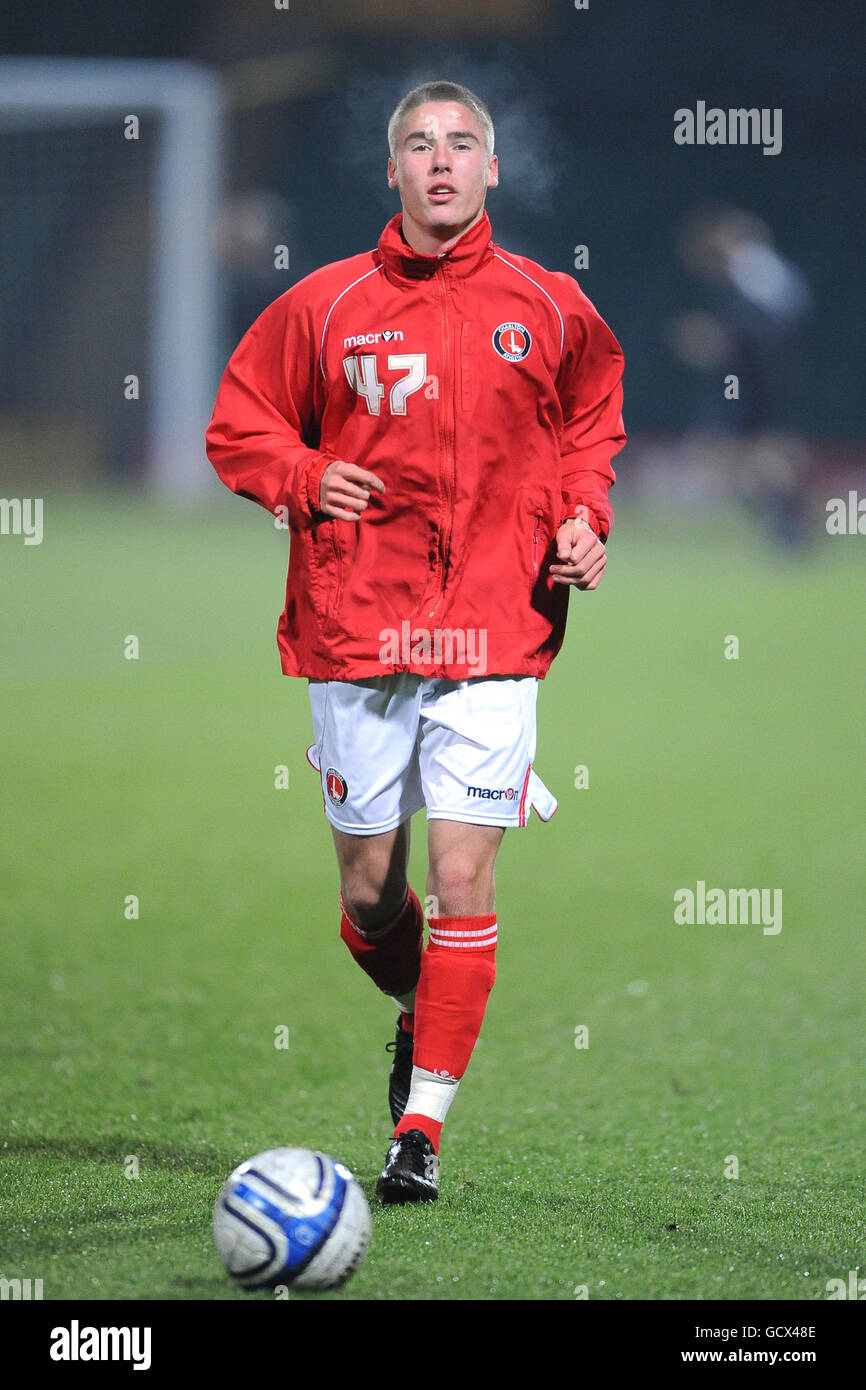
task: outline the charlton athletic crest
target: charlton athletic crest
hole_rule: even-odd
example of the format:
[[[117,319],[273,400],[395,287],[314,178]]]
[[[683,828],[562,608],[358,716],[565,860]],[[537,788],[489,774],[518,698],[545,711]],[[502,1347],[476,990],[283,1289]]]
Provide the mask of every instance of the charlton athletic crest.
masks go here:
[[[342,775],[334,767],[328,767],[326,774],[326,785],[329,798],[336,804],[341,805],[346,801],[348,790],[348,784]]]
[[[493,334],[493,345],[497,353],[507,361],[516,362],[523,360],[529,353],[532,340],[529,332],[525,326],[516,322],[508,322],[500,325]]]

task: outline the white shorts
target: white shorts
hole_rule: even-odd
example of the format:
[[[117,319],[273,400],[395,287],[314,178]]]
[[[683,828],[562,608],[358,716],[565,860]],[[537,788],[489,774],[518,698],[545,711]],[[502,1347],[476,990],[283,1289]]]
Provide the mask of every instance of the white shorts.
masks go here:
[[[454,680],[403,673],[353,681],[308,681],[315,741],[307,751],[308,760],[320,773],[325,814],[332,825],[350,834],[367,835],[391,831],[426,804],[428,818],[507,827],[525,826],[532,808],[545,822],[556,812],[557,801],[531,769],[536,747],[536,707],[538,682],[536,677],[490,677]]]

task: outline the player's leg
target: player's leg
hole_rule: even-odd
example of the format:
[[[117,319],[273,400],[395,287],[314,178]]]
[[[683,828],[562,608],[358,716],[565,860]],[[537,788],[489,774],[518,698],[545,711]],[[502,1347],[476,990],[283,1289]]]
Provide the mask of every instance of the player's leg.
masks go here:
[[[556,803],[534,774],[536,681],[528,678],[491,679],[468,682],[436,682],[425,703],[419,761],[428,809],[430,864],[428,887],[434,906],[416,994],[414,1060],[409,1097],[376,1190],[383,1202],[433,1199],[436,1195],[437,1154],[442,1126],[479,1035],[494,978],[497,931],[494,892],[494,863],[506,826],[525,826],[531,804],[547,819]]]
[[[353,957],[381,991],[394,999],[400,1009],[394,1041],[387,1046],[395,1052],[389,1080],[389,1103],[394,1123],[404,1111],[411,1077],[414,992],[419,975],[423,928],[423,907],[407,882],[411,814],[423,804],[416,750],[420,677],[394,676],[351,682],[310,682],[310,699],[316,740],[307,757],[320,774],[324,809],[332,830],[340,873],[341,936]]]
[[[409,819],[393,830],[373,835],[350,835],[332,826],[341,880],[341,936],[355,960],[381,991],[392,997],[404,1015],[403,1026],[411,1028],[415,991],[420,970],[423,921],[423,908],[407,881],[407,868],[410,842],[410,823]]]
[[[373,927],[390,917],[401,907],[406,894],[411,821],[407,820],[394,829],[383,833],[366,835],[346,833],[332,824],[331,829],[339,867],[341,896],[350,914],[362,926]]]
[[[429,821],[429,865],[428,892],[434,907],[428,922],[429,940],[423,955],[416,998],[416,1030],[411,1088],[405,1111],[395,1130],[397,1134],[420,1129],[438,1152],[442,1125],[470,1060],[481,1029],[489,995],[494,983],[497,922],[495,911],[494,865],[505,827],[469,824],[438,819]]]
[[[494,879],[494,864],[505,830],[505,826],[481,825],[436,818],[428,822],[428,843],[429,865],[427,892],[434,901],[435,914],[466,916],[493,912],[495,896]]]
[[[424,922],[422,905],[406,879],[410,841],[410,819],[390,832],[366,836],[350,835],[331,825],[341,878],[341,936],[354,959],[382,992],[390,996],[399,1009],[394,1039],[386,1048],[393,1053],[388,1090],[389,1107],[394,1124],[403,1115],[408,1101],[412,1072],[415,993],[420,971]]]

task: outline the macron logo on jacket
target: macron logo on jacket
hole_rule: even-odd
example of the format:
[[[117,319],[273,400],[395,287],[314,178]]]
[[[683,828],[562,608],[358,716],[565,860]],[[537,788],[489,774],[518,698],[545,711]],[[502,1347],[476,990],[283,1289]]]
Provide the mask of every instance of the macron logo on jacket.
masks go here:
[[[342,345],[346,348],[375,344],[379,342],[403,341],[404,335],[402,331],[386,330],[380,332],[357,335],[344,338]]]

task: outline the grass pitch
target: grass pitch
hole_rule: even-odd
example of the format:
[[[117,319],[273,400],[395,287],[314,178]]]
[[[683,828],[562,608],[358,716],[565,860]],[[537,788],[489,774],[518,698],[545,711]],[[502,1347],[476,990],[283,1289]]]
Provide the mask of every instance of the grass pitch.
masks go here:
[[[859,537],[826,537],[819,518],[810,550],[780,555],[739,515],[649,517],[622,505],[604,584],[594,595],[573,594],[567,641],[540,693],[538,771],[561,801],[553,822],[507,833],[497,868],[498,976],[481,1041],[444,1133],[441,1200],[424,1209],[374,1209],[374,1237],[365,1264],[335,1299],[826,1299],[826,1282],[866,1263],[863,1158],[862,696],[865,641]],[[273,637],[284,585],[286,540],[261,510],[225,495],[201,513],[169,514],[127,498],[47,497],[43,545],[2,537],[2,986],[2,1276],[43,1279],[45,1299],[246,1299],[223,1275],[209,1236],[213,1199],[231,1167],[259,1150],[288,1143],[325,1149],[352,1166],[370,1198],[390,1134],[385,1095],[394,1016],[339,942],[336,869],[316,776],[304,760],[311,733],[305,683],[280,676]],[[760,925],[676,925],[673,894],[702,880],[710,887],[782,889],[783,930],[767,935]],[[412,883],[424,897],[424,815],[415,818]],[[123,657],[128,636],[140,641],[139,660]],[[727,637],[739,638],[739,659],[724,658]],[[277,766],[288,767],[288,788],[275,788]]]

